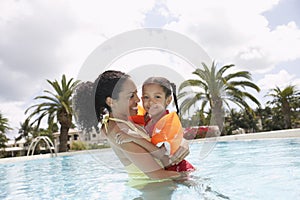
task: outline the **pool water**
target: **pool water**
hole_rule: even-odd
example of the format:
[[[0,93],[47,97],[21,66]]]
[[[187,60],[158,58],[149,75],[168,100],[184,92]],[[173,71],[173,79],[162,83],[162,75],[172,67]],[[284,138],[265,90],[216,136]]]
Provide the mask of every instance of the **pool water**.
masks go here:
[[[115,199],[190,199],[268,199],[300,199],[300,139],[278,139],[274,140],[258,140],[248,141],[218,142],[210,153],[204,158],[200,153],[203,146],[203,142],[189,144],[191,152],[187,158],[198,170],[192,173],[190,179],[181,183],[165,182],[148,185],[141,189],[128,186],[128,177],[114,153],[110,150],[104,150],[96,152],[92,151],[82,154],[26,161],[22,161],[0,164],[0,199]]]

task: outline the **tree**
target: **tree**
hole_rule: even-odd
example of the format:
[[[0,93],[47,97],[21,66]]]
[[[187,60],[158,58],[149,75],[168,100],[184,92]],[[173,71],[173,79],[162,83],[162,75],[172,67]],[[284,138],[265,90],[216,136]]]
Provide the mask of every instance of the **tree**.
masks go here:
[[[267,95],[268,96],[273,97],[273,99],[272,100],[267,102],[268,103],[266,104],[273,105],[278,108],[280,108],[280,110],[283,116],[284,126],[285,129],[289,129],[292,128],[292,123],[291,118],[293,114],[292,110],[294,109],[296,111],[300,108],[296,106],[299,106],[300,96],[300,92],[297,90],[295,85],[289,85],[282,90],[277,86],[275,88],[271,89]]]
[[[250,133],[257,132],[258,130],[257,123],[257,119],[250,113],[246,110],[240,110],[238,113],[235,109],[231,109],[228,114],[225,120],[227,125],[229,126],[225,127],[229,134],[231,134],[233,130],[239,129],[240,128],[244,129],[246,133]]]
[[[20,134],[18,138],[16,138],[16,140],[20,140],[23,136],[26,139],[28,139],[29,133],[33,131],[33,129],[31,125],[30,127],[30,123],[29,119],[24,119],[26,120],[22,123],[20,123],[19,134]]]
[[[53,143],[54,139],[52,133],[55,132],[57,132],[59,129],[57,123],[54,123],[48,126],[47,130],[40,128],[36,127],[32,127],[28,118],[22,123],[20,123],[19,134],[20,135],[16,138],[14,139],[17,141],[23,139],[21,138],[25,138],[26,139],[25,146],[27,145],[29,146],[32,141],[32,137],[33,138],[40,136],[48,136],[52,141]],[[29,134],[31,134],[31,137],[29,137]]]
[[[29,119],[24,119],[26,120],[22,123],[20,123],[19,134],[19,136],[15,138],[15,141],[18,141],[22,139],[23,138],[25,138],[26,142],[25,141],[24,146],[29,146],[31,142],[31,138],[29,137],[29,133],[31,133],[31,135],[34,130],[35,129],[31,126],[30,125]]]
[[[8,119],[3,116],[1,112],[0,113],[0,148],[4,148],[5,146],[5,142],[8,140],[5,134],[5,132],[12,129],[10,126],[9,128]]]
[[[47,116],[48,124],[49,127],[52,127],[55,122],[55,118],[59,122],[60,126],[60,134],[59,139],[60,143],[59,148],[59,152],[67,152],[68,133],[69,129],[72,125],[72,118],[73,112],[71,104],[72,104],[71,98],[74,90],[77,85],[78,85],[79,81],[73,81],[73,77],[67,82],[65,75],[62,75],[62,79],[60,85],[57,80],[53,81],[47,80],[47,82],[51,85],[55,92],[56,93],[46,90],[43,91],[49,95],[38,96],[34,99],[43,101],[28,108],[25,112],[25,115],[29,110],[34,109],[28,117],[30,121],[34,116],[38,115],[38,117],[31,122],[31,126],[36,123],[38,125],[36,126],[38,129],[43,118]]]
[[[275,107],[272,108],[268,106],[265,106],[265,108],[259,108],[255,111],[257,116],[260,118],[262,127],[262,131],[283,130],[281,129],[284,129],[283,117],[281,113],[279,108]]]
[[[247,88],[251,88],[259,92],[260,88],[255,84],[251,82],[251,74],[247,71],[240,71],[233,73],[225,75],[228,69],[231,69],[235,65],[226,65],[222,67],[217,71],[217,65],[213,62],[210,68],[204,63],[202,63],[203,69],[198,68],[192,73],[198,77],[198,79],[190,79],[185,81],[180,85],[178,98],[183,100],[180,106],[182,113],[186,113],[192,106],[197,105],[198,102],[201,102],[200,109],[203,113],[207,107],[209,111],[207,112],[211,114],[211,121],[210,119],[212,125],[217,125],[222,132],[225,111],[224,113],[224,104],[228,107],[230,107],[228,102],[232,102],[237,105],[241,108],[250,111],[252,111],[246,100],[250,100],[256,104],[256,105],[260,106],[259,102],[253,95],[246,91]],[[193,87],[198,89],[197,91],[193,90],[183,90],[188,87]]]
[[[226,124],[225,128],[227,135],[231,135],[233,131],[241,127],[240,118],[241,120],[241,114],[234,109],[230,109],[227,114],[225,118],[225,122]]]

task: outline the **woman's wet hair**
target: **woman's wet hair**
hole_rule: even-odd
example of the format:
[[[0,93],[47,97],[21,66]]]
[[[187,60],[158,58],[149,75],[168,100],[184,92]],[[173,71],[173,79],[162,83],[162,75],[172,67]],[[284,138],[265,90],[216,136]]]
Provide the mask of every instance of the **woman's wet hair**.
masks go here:
[[[172,83],[167,79],[163,77],[151,77],[147,79],[146,79],[143,84],[143,87],[148,84],[157,84],[161,86],[165,94],[166,94],[166,98],[170,97],[172,94],[174,102],[174,103],[176,107],[177,113],[177,114],[179,113],[179,109],[178,104],[176,92],[176,85],[173,83]]]
[[[131,77],[128,75],[120,71],[108,70],[99,75],[97,79],[93,82],[83,82],[79,84],[76,88],[72,98],[72,107],[74,111],[76,123],[80,129],[89,132],[93,129],[99,130],[98,128],[98,124],[102,119],[104,114],[108,114],[111,110],[110,106],[106,105],[106,98],[110,97],[114,99],[119,99],[119,93],[121,92],[124,81]]]
[[[130,76],[120,71],[110,70],[108,70],[99,75],[95,82],[95,109],[98,122],[102,120],[104,114],[106,114],[111,111],[111,107],[110,106],[106,104],[106,100],[109,96],[113,99],[118,99],[119,97],[119,93],[121,92],[123,83],[127,80]]]
[[[86,131],[84,132],[89,132],[95,129],[98,131],[98,123],[94,109],[94,102],[95,98],[94,87],[94,82],[88,82],[90,81],[86,82],[82,82],[78,85],[77,86],[74,92],[72,99],[72,108],[74,111],[74,115],[77,126],[82,130]]]

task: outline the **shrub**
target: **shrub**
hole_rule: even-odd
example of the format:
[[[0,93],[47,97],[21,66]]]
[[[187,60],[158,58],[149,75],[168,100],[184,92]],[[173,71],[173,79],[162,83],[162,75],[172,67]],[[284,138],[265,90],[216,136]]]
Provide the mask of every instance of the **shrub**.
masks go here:
[[[87,148],[86,144],[84,142],[80,141],[73,141],[71,144],[70,149],[73,150],[86,150]]]

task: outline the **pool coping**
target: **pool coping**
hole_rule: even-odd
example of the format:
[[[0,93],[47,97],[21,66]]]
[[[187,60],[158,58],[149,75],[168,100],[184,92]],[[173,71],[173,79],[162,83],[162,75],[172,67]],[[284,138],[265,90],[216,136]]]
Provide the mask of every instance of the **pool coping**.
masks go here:
[[[190,144],[191,143],[213,142],[233,141],[250,140],[256,140],[277,139],[299,138],[300,138],[300,128],[296,129],[289,129],[274,131],[264,132],[252,133],[242,134],[232,135],[217,137],[205,138],[192,140],[188,140]],[[49,154],[45,154],[28,156],[12,157],[8,158],[1,158],[0,160],[0,164],[10,163],[23,161],[28,160],[32,160],[48,158],[54,157],[50,153]],[[79,154],[83,154],[90,153],[90,154],[97,153],[105,151],[111,151],[111,148],[105,148],[101,149],[86,150],[78,151],[71,151],[67,152],[57,153],[57,156],[67,156]]]
[[[55,157],[55,155],[48,153],[49,154],[45,154],[26,156],[13,157],[5,158],[0,158],[0,164],[11,163],[24,161],[31,160],[43,159],[48,158]],[[102,149],[82,150],[80,151],[73,151],[58,153],[56,155],[57,157],[64,156],[68,156],[82,154],[88,154],[86,153],[92,154],[101,152],[106,151],[111,151],[111,148],[104,148]]]
[[[189,140],[192,142],[214,141],[218,141],[216,142],[223,141],[230,141],[249,140],[256,140],[275,139],[282,139],[295,138],[299,138],[300,136],[300,128],[296,128],[298,129],[289,129],[274,131],[263,132],[251,133],[242,134],[232,135],[222,136],[218,137],[204,138],[193,140]]]

